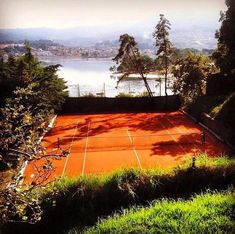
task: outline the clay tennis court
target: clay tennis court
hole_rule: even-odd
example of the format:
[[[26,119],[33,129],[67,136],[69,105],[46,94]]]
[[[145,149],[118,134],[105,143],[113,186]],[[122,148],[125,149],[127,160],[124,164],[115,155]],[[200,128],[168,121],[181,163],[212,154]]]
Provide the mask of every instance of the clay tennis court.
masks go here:
[[[178,111],[176,112],[144,113],[101,114],[91,115],[64,115],[58,116],[52,129],[45,137],[43,141],[44,146],[53,151],[60,147],[69,151],[69,155],[59,160],[53,160],[55,168],[52,177],[59,176],[65,176],[74,177],[82,175],[105,173],[122,168],[137,168],[141,169],[152,168],[164,168],[176,166],[181,163],[187,158],[195,156],[199,153],[204,152],[212,156],[217,156],[221,154],[227,153],[227,147],[204,129],[182,113]],[[34,163],[29,163],[26,168],[25,173],[26,181],[30,181],[34,179],[35,170]]]

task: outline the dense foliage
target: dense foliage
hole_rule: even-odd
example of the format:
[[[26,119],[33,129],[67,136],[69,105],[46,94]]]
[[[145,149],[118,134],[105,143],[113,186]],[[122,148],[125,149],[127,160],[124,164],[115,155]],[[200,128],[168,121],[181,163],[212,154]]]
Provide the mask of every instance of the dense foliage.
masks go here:
[[[122,34],[124,35],[121,35],[119,40],[120,44],[119,49],[117,55],[113,58],[113,62],[114,60],[118,66],[117,69],[116,67],[117,71],[122,71],[123,75],[119,78],[118,83],[129,75],[133,73],[138,73],[141,77],[144,82],[145,86],[150,97],[152,96],[152,92],[147,81],[146,74],[152,66],[152,61],[140,53],[138,46],[134,38],[134,37],[131,36],[127,34]]]
[[[43,103],[43,105],[47,105],[47,109],[51,109],[58,110],[61,106],[64,100],[67,95],[66,88],[66,84],[64,80],[58,77],[56,73],[60,65],[53,65],[44,67],[37,59],[32,53],[31,48],[27,43],[25,47],[26,53],[22,56],[17,58],[9,55],[8,61],[4,62],[1,58],[0,65],[0,105],[4,106],[6,98],[12,97],[13,91],[17,88],[24,88],[30,85],[34,84],[34,87],[32,91],[37,93],[40,92],[40,99],[37,99],[37,102]]]
[[[140,54],[138,58],[138,64],[142,66],[141,69],[142,69],[144,74],[146,74],[152,71],[155,71],[157,66],[153,58],[149,57],[148,55],[144,55]],[[138,73],[138,71],[136,68],[135,64],[129,61],[134,61],[135,58],[132,56],[131,60],[129,60],[126,58],[124,58],[118,66],[115,71],[119,73],[123,73],[134,74]],[[112,70],[113,66],[111,69]]]
[[[18,58],[10,57],[6,63],[2,62],[0,81],[6,85],[0,87],[0,92],[2,95],[2,100],[5,106],[1,109],[0,134],[0,158],[2,162],[8,163],[12,161],[12,151],[23,147],[26,151],[38,141],[43,132],[51,114],[53,114],[54,110],[58,110],[64,101],[67,94],[64,80],[59,78],[56,73],[59,65],[43,67],[33,55],[30,47],[26,43],[26,54]],[[27,152],[28,156],[26,158],[28,159],[37,153],[35,152]]]
[[[188,52],[188,53],[178,59],[177,60],[173,69],[172,72],[175,78],[173,86],[173,91],[180,94],[183,100],[183,105],[191,103],[198,97],[206,94],[206,82],[208,75],[215,71],[215,67],[209,57],[202,54],[193,54],[192,52]]]
[[[216,50],[213,55],[214,59],[215,59],[216,63],[221,70],[222,74],[235,74],[235,26],[234,28],[235,22],[235,1],[233,0],[226,0],[226,4],[228,8],[229,9],[225,12],[221,12],[221,16],[220,20],[222,23],[220,30],[216,32],[216,37],[218,40],[218,45]]]
[[[31,222],[39,221],[41,214],[38,198],[32,198],[31,193],[37,189],[43,188],[54,168],[51,159],[59,159],[68,153],[59,148],[56,152],[50,152],[42,146],[40,141],[41,137],[45,132],[48,124],[54,111],[59,109],[67,96],[65,81],[57,76],[56,72],[59,65],[43,67],[33,55],[30,47],[26,44],[26,53],[22,56],[18,58],[10,57],[7,62],[1,62],[0,79],[1,104],[5,106],[0,111],[0,170],[6,170],[10,168],[15,168],[15,174],[11,181],[6,185],[1,187],[0,194],[0,223],[5,222],[12,219],[17,220],[23,220]],[[22,188],[22,181],[21,169],[25,162],[30,161],[36,161],[43,158],[43,163],[37,164],[35,162],[36,175],[32,184]]]

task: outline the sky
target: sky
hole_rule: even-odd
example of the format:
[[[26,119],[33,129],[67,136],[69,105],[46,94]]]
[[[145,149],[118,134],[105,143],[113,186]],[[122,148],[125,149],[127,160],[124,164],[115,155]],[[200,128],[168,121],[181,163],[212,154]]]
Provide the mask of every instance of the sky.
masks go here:
[[[202,20],[207,19],[217,22],[219,18],[219,12],[226,9],[225,0],[0,0],[0,28],[70,28],[82,26],[118,25],[127,24],[134,24],[154,18],[159,18],[159,14],[161,13],[165,14],[168,19],[173,20],[190,21],[191,19]]]

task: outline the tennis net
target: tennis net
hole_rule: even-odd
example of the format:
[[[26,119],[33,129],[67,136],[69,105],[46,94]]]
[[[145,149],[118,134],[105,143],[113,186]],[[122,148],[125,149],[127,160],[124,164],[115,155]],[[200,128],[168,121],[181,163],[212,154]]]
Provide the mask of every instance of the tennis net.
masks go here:
[[[69,142],[73,142],[72,147],[72,151],[84,151],[85,148],[88,151],[115,151],[126,150],[135,148],[136,149],[150,149],[162,147],[182,145],[188,145],[191,147],[195,147],[199,148],[205,145],[205,133],[199,132],[192,132],[194,133],[178,134],[172,134],[150,135],[134,135],[128,134],[124,136],[111,136],[105,137],[100,136],[76,137],[66,137],[58,139],[58,145],[63,148],[64,141],[68,145]]]

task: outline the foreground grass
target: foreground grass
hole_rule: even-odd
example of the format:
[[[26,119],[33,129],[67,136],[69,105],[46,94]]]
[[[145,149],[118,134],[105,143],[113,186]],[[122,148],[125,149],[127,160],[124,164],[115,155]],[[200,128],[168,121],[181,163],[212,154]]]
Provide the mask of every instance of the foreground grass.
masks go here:
[[[190,200],[180,200],[176,201],[165,199],[153,202],[148,208],[132,208],[129,210],[125,210],[120,214],[116,214],[109,218],[100,220],[96,226],[85,231],[86,234],[105,233],[186,233],[231,233],[235,233],[235,224],[234,220],[235,202],[234,192],[231,191],[227,193],[217,193],[213,194],[209,193],[203,195],[199,195]],[[80,233],[80,230],[73,229],[67,233],[72,234]]]
[[[114,172],[112,174],[100,176],[85,176],[72,179],[68,178],[59,179],[49,187],[41,196],[43,213],[42,220],[35,225],[19,224],[12,223],[6,226],[7,233],[21,233],[25,234],[30,233],[64,233],[74,227],[78,230],[82,230],[87,226],[92,226],[102,217],[106,217],[114,212],[117,212],[124,208],[139,205],[147,205],[154,200],[163,198],[172,199],[188,199],[195,193],[199,194],[203,191],[207,191],[207,189],[221,191],[235,185],[235,160],[224,157],[210,158],[205,155],[199,155],[196,160],[196,167],[192,169],[192,159],[175,168],[165,170],[159,169],[146,170],[126,169]]]
[[[133,174],[129,180],[139,177],[143,176],[152,177],[161,177],[165,176],[169,177],[173,176],[177,173],[191,168],[192,164],[192,159],[188,159],[183,163],[176,167],[164,169],[160,168],[147,169],[141,170],[135,168],[129,169],[120,169],[113,172],[113,173],[101,175],[95,176],[97,175],[90,175],[82,176],[74,178],[68,177],[64,177],[55,181],[46,191],[46,194],[50,193],[55,190],[61,193],[66,193],[69,189],[78,185],[82,184],[87,187],[92,189],[96,186],[103,186],[108,183],[116,182],[120,182],[131,174]],[[223,155],[216,157],[212,158],[205,154],[201,154],[196,157],[196,168],[208,168],[212,170],[218,168],[222,168],[231,166],[235,166],[235,157],[227,158],[229,157]]]

